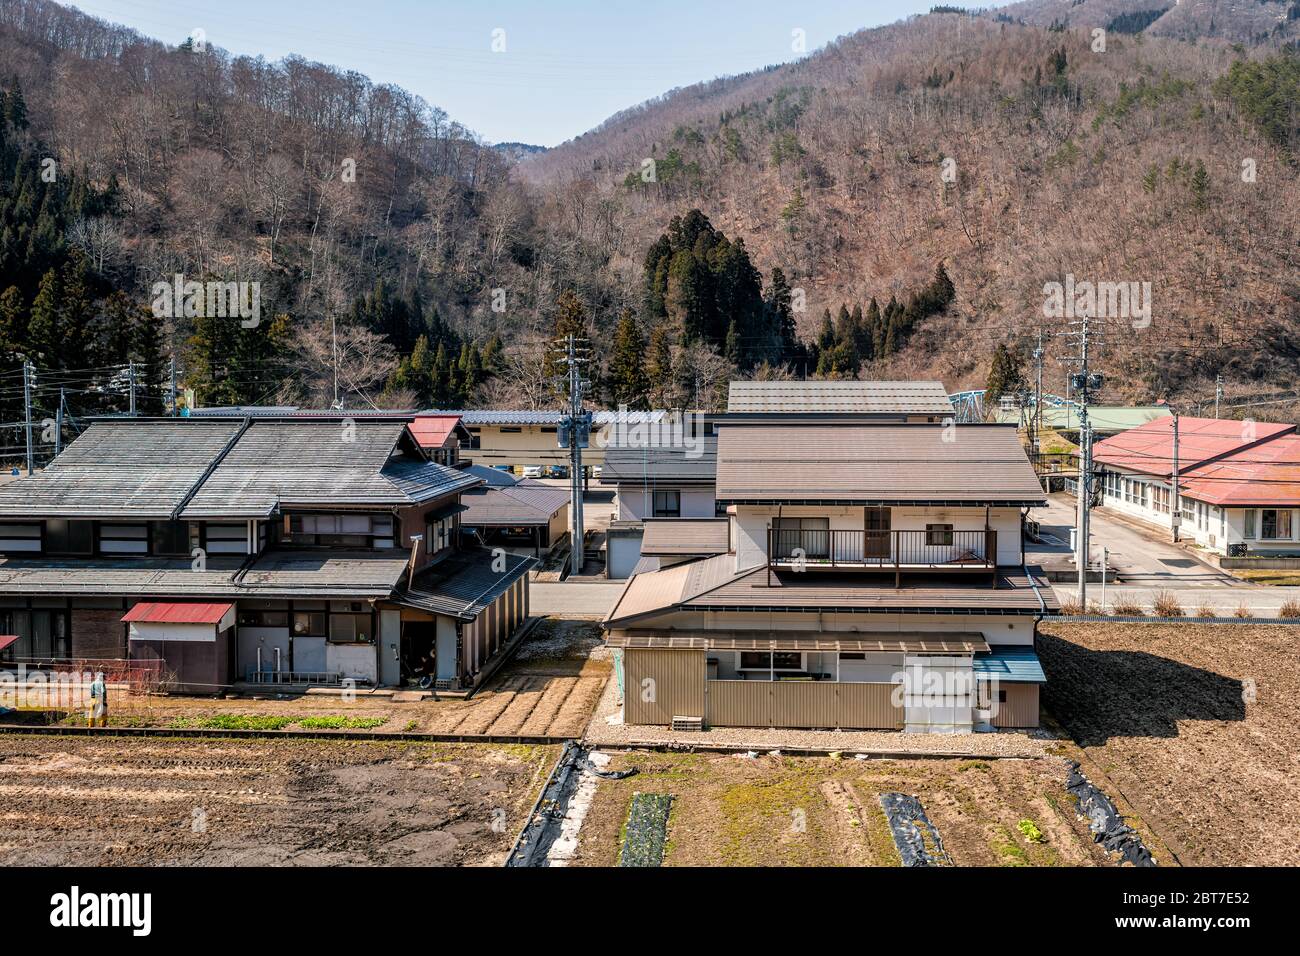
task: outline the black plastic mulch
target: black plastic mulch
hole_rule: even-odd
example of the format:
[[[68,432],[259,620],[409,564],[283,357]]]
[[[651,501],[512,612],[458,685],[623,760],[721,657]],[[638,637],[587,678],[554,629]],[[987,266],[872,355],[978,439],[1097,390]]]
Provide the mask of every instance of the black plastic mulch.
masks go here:
[[[1066,788],[1075,797],[1078,814],[1087,820],[1095,842],[1099,843],[1108,851],[1120,854],[1123,861],[1137,867],[1155,867],[1156,863],[1136,832],[1124,822],[1111,800],[1082,774],[1079,763],[1071,760]]]
[[[917,867],[950,866],[952,861],[943,847],[940,835],[926,814],[918,798],[911,795],[894,792],[880,793],[880,803],[888,821],[895,844],[904,866]]]

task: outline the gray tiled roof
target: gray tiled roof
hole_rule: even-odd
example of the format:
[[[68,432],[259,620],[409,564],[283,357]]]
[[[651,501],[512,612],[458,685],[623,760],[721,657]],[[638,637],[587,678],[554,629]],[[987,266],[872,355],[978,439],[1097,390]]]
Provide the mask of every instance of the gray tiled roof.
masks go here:
[[[399,506],[426,502],[479,484],[479,476],[428,461],[401,420],[244,420],[211,418],[170,420],[126,419],[95,422],[41,472],[0,485],[0,516],[16,518],[66,517],[139,519],[264,518],[282,504],[301,506]]]
[[[395,602],[414,608],[455,617],[464,621],[471,621],[538,563],[530,557],[504,552],[505,571],[494,570],[494,552],[486,549],[474,549],[454,553],[432,567],[417,574],[414,581],[393,597]]]
[[[507,487],[487,487],[471,489],[463,494],[461,500],[466,508],[461,520],[463,526],[514,526],[547,524],[554,515],[569,504],[569,494],[566,489],[528,481],[523,481]]]
[[[647,443],[632,445],[608,445],[600,481],[605,484],[714,484],[717,462],[718,436],[712,435],[697,438],[698,443],[693,449],[674,445]]]
[[[264,517],[281,505],[301,506],[354,505],[395,506],[427,501],[476,484],[478,479],[452,468],[427,461],[412,449],[398,450],[407,432],[405,423],[357,420],[345,423],[334,421],[253,422],[182,511],[182,518],[229,517]]]
[[[844,425],[753,425],[721,428],[717,472],[717,501],[738,503],[975,504],[1045,504],[1046,498],[1013,425],[861,424]]]
[[[0,515],[25,518],[78,517],[169,519],[242,428],[242,422],[229,420],[194,421],[97,421],[75,440],[43,471],[0,485]]]
[[[762,412],[771,413],[819,412],[826,413],[882,413],[924,415],[952,415],[953,408],[942,383],[922,381],[734,381],[729,384],[728,413]]]
[[[263,598],[302,596],[336,596],[340,598],[387,598],[402,577],[409,558],[405,551],[367,552],[329,551],[265,552],[243,572],[245,557],[210,556],[203,571],[192,570],[190,559],[144,558],[91,558],[63,560],[43,557],[0,558],[0,594],[184,596]]]

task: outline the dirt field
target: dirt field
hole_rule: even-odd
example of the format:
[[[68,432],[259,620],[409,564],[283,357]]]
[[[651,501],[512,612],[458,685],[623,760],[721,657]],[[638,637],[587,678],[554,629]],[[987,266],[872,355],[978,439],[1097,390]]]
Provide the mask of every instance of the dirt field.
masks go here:
[[[615,866],[633,792],[673,794],[664,865],[796,865],[901,865],[877,797],[881,792],[898,791],[918,795],[956,866],[1103,865],[1110,863],[1075,815],[1065,784],[1066,766],[1063,758],[979,760],[855,760],[701,754],[673,754],[635,751],[614,754],[613,769],[636,766],[640,773],[621,781],[602,780],[581,831],[577,864]],[[1031,842],[1018,829],[1021,820],[1031,820],[1045,839]]]
[[[260,741],[35,737],[0,734],[0,865],[499,865],[505,856],[557,755],[556,747],[411,744],[359,741]]]
[[[331,693],[262,699],[222,699],[116,694],[111,701],[110,726],[176,727],[178,721],[194,726],[209,718],[293,718],[288,729],[298,729],[302,718],[342,718],[353,725],[337,729],[363,729],[367,731],[547,736],[580,736],[597,703],[611,669],[607,657],[587,658],[600,639],[594,623],[548,620],[543,621],[486,687],[468,701],[449,697],[403,701],[359,691],[351,702]],[[81,723],[79,713],[69,720]]]
[[[1184,865],[1300,865],[1300,816],[1294,804],[1300,788],[1300,762],[1295,741],[1300,717],[1300,674],[1296,651],[1300,627],[1169,624],[1063,624],[1041,624],[1039,650],[1049,681],[1043,694],[1044,707],[1081,745],[1151,828],[1155,829]]]

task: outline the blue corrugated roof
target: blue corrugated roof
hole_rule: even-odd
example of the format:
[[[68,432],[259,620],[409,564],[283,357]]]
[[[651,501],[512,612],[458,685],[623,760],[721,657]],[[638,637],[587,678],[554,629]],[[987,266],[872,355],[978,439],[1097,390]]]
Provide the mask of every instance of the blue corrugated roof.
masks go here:
[[[987,654],[977,654],[973,659],[973,669],[977,680],[990,680],[994,679],[1010,683],[1046,683],[1047,679],[1037,656],[1033,650],[996,648]]]

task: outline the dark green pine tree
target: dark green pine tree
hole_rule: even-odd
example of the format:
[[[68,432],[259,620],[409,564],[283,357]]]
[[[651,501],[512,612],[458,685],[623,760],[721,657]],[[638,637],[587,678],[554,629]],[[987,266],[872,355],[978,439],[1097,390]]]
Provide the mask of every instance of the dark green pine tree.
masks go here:
[[[631,409],[644,410],[649,408],[649,383],[645,359],[646,344],[631,309],[624,311],[616,328],[608,375],[608,391],[612,404],[616,406],[624,405]]]
[[[16,75],[14,75],[5,99],[5,107],[4,116],[9,125],[17,130],[26,130],[29,126],[27,110],[20,83]]]
[[[32,304],[29,318],[27,342],[28,357],[34,364],[43,364],[47,367],[56,367],[63,344],[62,313],[63,287],[57,269],[50,269],[42,277],[37,294]]]
[[[131,358],[134,363],[137,386],[137,411],[144,415],[162,415],[165,410],[165,398],[169,374],[164,353],[164,335],[163,320],[153,314],[151,309],[144,307],[136,310],[135,321],[132,329]]]
[[[986,409],[996,405],[1004,394],[1017,394],[1026,387],[1022,363],[1018,353],[1014,353],[1003,343],[999,343],[995,350],[986,382],[984,401]]]

